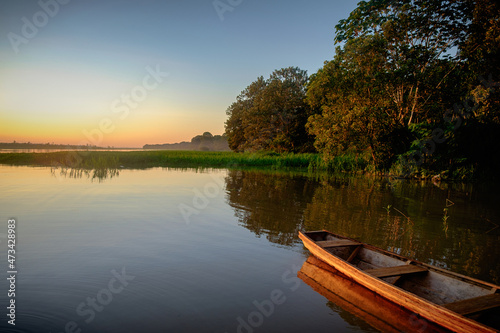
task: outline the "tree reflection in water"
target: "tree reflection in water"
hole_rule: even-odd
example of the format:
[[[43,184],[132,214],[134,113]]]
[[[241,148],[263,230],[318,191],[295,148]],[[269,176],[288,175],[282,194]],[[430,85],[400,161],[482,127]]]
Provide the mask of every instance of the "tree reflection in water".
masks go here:
[[[231,171],[227,172],[226,186],[229,204],[233,207],[241,225],[260,236],[265,235],[271,242],[285,246],[300,243],[297,236],[298,230],[319,230],[324,229],[362,241],[428,263],[467,275],[496,283],[500,282],[500,266],[496,263],[500,254],[500,228],[492,228],[492,221],[499,221],[500,211],[490,191],[477,185],[452,184],[436,186],[429,182],[399,181],[366,177],[332,177],[324,176],[310,177],[252,171]],[[448,207],[446,221],[443,220],[443,210]],[[454,206],[446,207],[447,200],[454,201]]]
[[[318,183],[313,179],[301,176],[292,176],[280,173],[267,173],[255,171],[230,170],[226,179],[226,189],[230,206],[233,207],[241,225],[250,230],[259,236],[265,235],[269,241],[278,244],[288,246],[298,242],[297,232],[303,228],[303,220],[304,212],[313,195]]]

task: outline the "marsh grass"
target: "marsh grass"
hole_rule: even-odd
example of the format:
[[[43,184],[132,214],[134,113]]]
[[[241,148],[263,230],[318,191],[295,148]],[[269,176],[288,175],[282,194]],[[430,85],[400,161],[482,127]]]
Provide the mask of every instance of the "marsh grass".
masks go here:
[[[346,154],[336,156],[327,160],[323,159],[318,156],[316,160],[312,161],[308,168],[313,168],[319,170],[326,170],[333,173],[343,172],[352,173],[358,172],[369,173],[375,173],[375,166],[372,159],[370,154],[366,152],[360,153],[347,152]]]
[[[0,164],[20,165],[57,166],[74,167],[89,169],[117,167],[128,168],[146,168],[163,166],[180,167],[221,167],[219,168],[246,166],[285,168],[307,168],[312,160],[318,159],[316,154],[290,154],[256,153],[215,152],[193,151],[130,151],[126,152],[104,151],[78,151],[76,152],[32,153],[10,153],[0,154]]]
[[[366,156],[351,154],[337,157],[332,161],[326,162],[317,154],[306,153],[302,154],[286,153],[280,154],[272,152],[260,152],[250,153],[191,151],[129,151],[125,152],[115,151],[73,151],[69,152],[37,153],[8,153],[0,154],[0,164],[19,165],[45,166],[86,170],[108,170],[124,168],[139,169],[157,167],[217,168],[261,168],[277,170],[288,170],[297,169],[307,171],[354,172],[369,171],[370,161]]]

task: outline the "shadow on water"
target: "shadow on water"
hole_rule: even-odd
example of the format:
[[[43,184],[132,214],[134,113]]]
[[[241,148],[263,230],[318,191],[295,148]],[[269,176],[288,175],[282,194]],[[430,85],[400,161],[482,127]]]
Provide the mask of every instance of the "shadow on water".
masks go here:
[[[226,179],[227,199],[241,225],[254,233],[259,237],[264,236],[271,242],[283,246],[290,246],[300,243],[297,236],[298,230],[328,230],[425,262],[456,272],[496,283],[500,282],[500,267],[497,262],[500,252],[500,228],[496,228],[500,215],[500,210],[497,204],[498,196],[494,190],[477,184],[433,184],[429,182],[390,181],[382,178],[356,177],[335,177],[321,176],[311,177],[261,173],[253,171],[229,170]]]

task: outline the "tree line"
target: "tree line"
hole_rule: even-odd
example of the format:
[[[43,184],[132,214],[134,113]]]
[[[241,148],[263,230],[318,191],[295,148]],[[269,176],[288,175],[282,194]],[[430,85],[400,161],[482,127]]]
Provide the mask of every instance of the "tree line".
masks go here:
[[[274,71],[267,80],[262,76],[245,88],[227,110],[226,133],[230,149],[237,151],[271,150],[278,152],[319,152],[326,163],[343,154],[369,154],[374,167],[380,170],[392,170],[399,173],[448,170],[458,176],[480,171],[495,171],[493,163],[500,152],[500,82],[500,4],[491,0],[471,0],[447,1],[425,0],[373,0],[360,2],[347,18],[337,23],[334,42],[338,44],[333,60],[326,61],[323,67],[309,77],[306,72],[297,67],[289,67]]]
[[[230,151],[226,134],[218,135],[214,135],[209,132],[204,132],[203,134],[197,135],[190,140],[192,141],[183,141],[178,143],[152,144],[147,144],[143,146],[143,149],[161,150],[186,150],[209,151]]]

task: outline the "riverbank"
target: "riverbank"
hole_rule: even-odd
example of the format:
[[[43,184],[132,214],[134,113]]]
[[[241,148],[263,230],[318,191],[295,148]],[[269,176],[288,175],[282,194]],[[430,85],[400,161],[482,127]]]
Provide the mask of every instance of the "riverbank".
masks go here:
[[[107,168],[134,168],[169,167],[195,167],[220,168],[259,167],[277,169],[302,169],[312,171],[353,172],[364,172],[373,171],[368,158],[362,155],[350,155],[340,156],[326,166],[319,154],[301,154],[287,153],[281,154],[270,152],[245,153],[225,152],[179,151],[128,151],[124,152],[114,151],[70,151],[68,152],[34,153],[8,153],[0,154],[0,164],[80,168],[84,169]]]
[[[253,166],[260,167],[287,168],[307,168],[311,165],[317,165],[320,158],[318,154],[290,154],[256,153],[214,152],[190,151],[128,151],[124,152],[116,151],[68,151],[66,152],[34,153],[8,153],[0,154],[0,164],[15,165],[48,166],[79,168],[89,169],[102,167],[131,168],[172,167],[205,167],[224,168]]]
[[[253,153],[247,152],[243,153],[203,151],[171,151],[162,150],[158,151],[66,151],[35,153],[0,153],[0,164],[34,166],[42,166],[84,169],[117,169],[121,168],[140,169],[158,167],[213,168],[263,168],[275,170],[296,170],[313,172],[346,173],[353,173],[387,175],[395,177],[413,179],[464,180],[474,179],[475,174],[474,170],[463,170],[459,173],[455,170],[429,171],[422,167],[418,168],[395,163],[387,173],[376,169],[369,153],[356,154],[354,153],[337,156],[326,163],[320,154],[308,153],[297,154],[291,153],[257,152]]]

